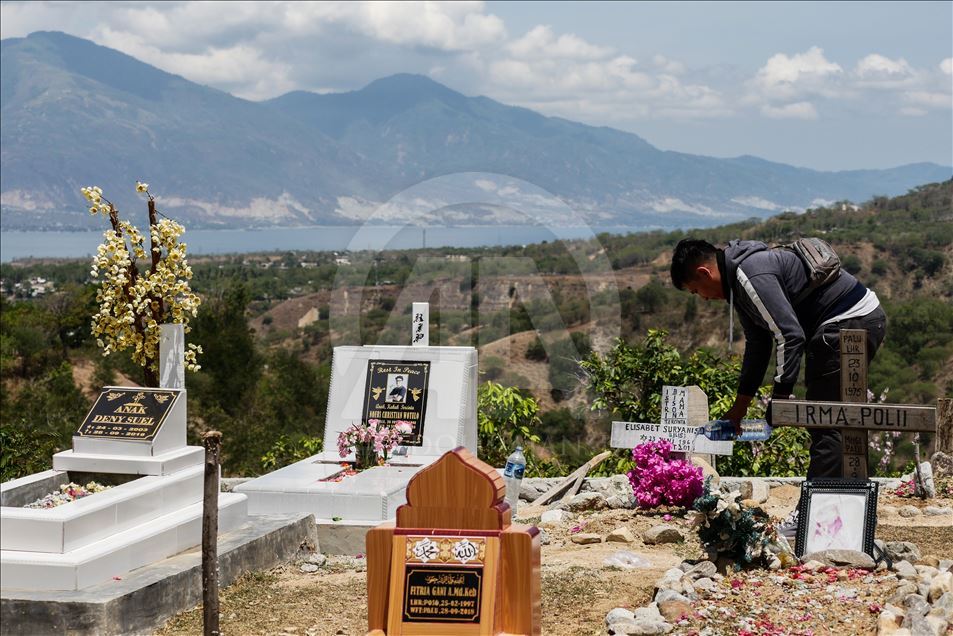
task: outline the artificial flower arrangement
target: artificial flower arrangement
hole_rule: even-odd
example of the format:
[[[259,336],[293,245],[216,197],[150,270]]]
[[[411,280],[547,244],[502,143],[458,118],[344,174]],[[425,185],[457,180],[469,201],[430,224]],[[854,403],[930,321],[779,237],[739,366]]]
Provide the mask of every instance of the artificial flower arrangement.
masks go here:
[[[777,530],[777,523],[761,507],[749,507],[743,503],[739,490],[725,493],[711,487],[711,476],[705,479],[702,495],[695,500],[690,518],[691,526],[698,530],[700,540],[712,562],[721,556],[732,560],[735,569],[760,565],[772,569],[792,566],[798,562],[789,543]]]
[[[387,422],[377,419],[368,419],[367,421],[352,425],[340,433],[337,440],[339,453],[342,458],[346,457],[353,451],[355,455],[355,469],[359,470],[383,464],[387,460],[389,453],[401,443],[405,436],[412,432],[412,426],[410,422],[399,420],[392,422]]]
[[[59,486],[59,491],[55,491],[25,506],[25,508],[40,509],[46,509],[53,508],[110,488],[110,486],[105,486],[94,481],[92,481],[83,486],[73,483],[63,484]]]

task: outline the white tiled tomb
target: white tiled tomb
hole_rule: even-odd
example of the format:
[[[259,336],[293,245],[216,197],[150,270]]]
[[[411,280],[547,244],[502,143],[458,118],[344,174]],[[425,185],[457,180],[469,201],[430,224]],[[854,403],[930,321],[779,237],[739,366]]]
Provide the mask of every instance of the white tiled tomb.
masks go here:
[[[54,455],[54,469],[0,484],[0,584],[4,590],[75,590],[94,585],[201,544],[204,449],[185,445],[185,391],[180,389],[156,389],[175,394],[175,402],[151,440],[106,439],[76,435],[73,450]],[[58,489],[58,484],[81,480],[81,485],[98,475],[125,483],[51,509],[30,509],[22,507],[31,500]],[[219,533],[227,532],[243,524],[247,515],[247,498],[242,494],[219,495]],[[108,386],[104,393],[111,390],[141,391]]]
[[[249,514],[310,512],[322,523],[337,519],[343,524],[375,525],[395,516],[397,507],[405,502],[405,489],[410,478],[422,468],[458,446],[464,446],[476,454],[477,438],[476,404],[477,384],[477,351],[471,347],[343,346],[334,348],[327,415],[323,439],[325,451],[238,486],[235,490],[248,495]],[[342,459],[337,450],[337,435],[352,424],[362,421],[369,361],[430,362],[427,398],[421,446],[402,446],[385,466],[371,468],[337,482],[322,481],[342,471],[341,462],[353,459],[353,455]]]

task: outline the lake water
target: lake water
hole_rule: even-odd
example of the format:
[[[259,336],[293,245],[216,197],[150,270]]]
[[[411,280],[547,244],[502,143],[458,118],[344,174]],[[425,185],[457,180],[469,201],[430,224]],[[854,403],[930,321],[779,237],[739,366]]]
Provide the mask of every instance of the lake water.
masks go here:
[[[597,233],[607,232],[617,234],[648,230],[640,227],[579,227],[499,226],[437,227],[336,226],[274,228],[250,230],[188,230],[183,237],[191,255],[297,250],[327,251],[399,249],[411,249],[423,247],[472,247],[531,244],[546,241],[592,238]],[[52,257],[75,258],[91,256],[102,241],[102,232],[72,232],[0,231],[0,260],[6,262],[27,257],[44,258]]]

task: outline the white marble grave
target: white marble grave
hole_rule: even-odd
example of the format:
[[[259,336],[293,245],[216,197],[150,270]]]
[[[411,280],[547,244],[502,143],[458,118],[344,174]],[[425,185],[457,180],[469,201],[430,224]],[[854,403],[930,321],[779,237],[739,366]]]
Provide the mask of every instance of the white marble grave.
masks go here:
[[[422,468],[456,447],[464,446],[476,454],[477,438],[476,405],[477,383],[477,351],[471,347],[395,346],[343,346],[334,348],[327,415],[323,439],[325,451],[238,486],[235,490],[249,495],[249,514],[312,512],[320,524],[372,526],[394,517],[398,506],[405,503],[405,489],[410,478]],[[371,468],[337,482],[322,481],[342,471],[341,463],[354,457],[341,458],[337,449],[337,435],[352,424],[362,420],[366,392],[368,365],[370,361],[431,362],[421,445],[400,447],[387,465]]]
[[[186,391],[180,388],[107,387],[100,398],[107,407],[99,410],[108,417],[109,413],[133,413],[138,407],[119,410],[122,405],[145,403],[156,395],[171,405],[151,428],[144,426],[143,440],[130,435],[129,420],[122,422],[126,430],[113,436],[91,428],[95,407],[74,437],[73,449],[54,455],[53,469],[0,484],[0,588],[7,590],[77,590],[100,583],[201,544],[204,461],[203,448],[186,446]],[[84,485],[90,480],[121,482],[111,488],[50,509],[30,509],[21,507],[71,481]],[[219,499],[219,534],[239,527],[247,517],[246,495],[221,493]]]

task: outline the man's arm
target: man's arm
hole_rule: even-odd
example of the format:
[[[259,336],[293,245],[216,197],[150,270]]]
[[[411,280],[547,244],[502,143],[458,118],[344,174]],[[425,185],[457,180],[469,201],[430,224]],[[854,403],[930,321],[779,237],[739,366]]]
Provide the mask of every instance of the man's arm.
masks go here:
[[[738,311],[738,315],[742,326],[745,338],[745,348],[743,357],[738,390],[735,400],[732,406],[722,418],[732,421],[738,430],[740,421],[744,416],[764,377],[770,356],[772,342],[770,333],[755,323],[743,312]]]
[[[748,278],[739,266],[738,273],[738,281],[766,324],[770,333],[774,340],[776,349],[776,372],[772,394],[786,397],[790,395],[797,380],[800,367],[800,360],[805,341],[804,332],[777,276],[769,273],[759,274]],[[746,393],[739,385],[739,393]]]

